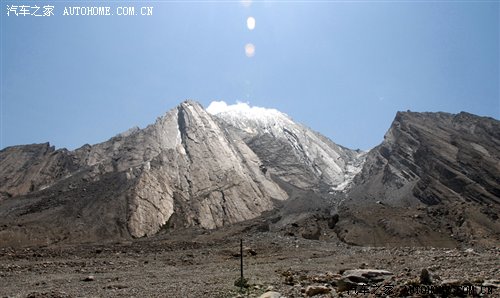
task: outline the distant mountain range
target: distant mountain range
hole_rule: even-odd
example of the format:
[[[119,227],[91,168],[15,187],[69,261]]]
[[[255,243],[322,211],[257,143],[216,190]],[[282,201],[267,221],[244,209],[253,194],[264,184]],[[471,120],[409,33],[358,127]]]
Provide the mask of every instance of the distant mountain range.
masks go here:
[[[498,120],[468,114],[424,113],[400,112],[380,145],[367,152],[345,148],[293,120],[277,110],[251,107],[245,104],[229,106],[221,102],[212,103],[206,110],[196,102],[187,100],[144,129],[134,128],[97,145],[85,145],[73,151],[51,147],[49,143],[8,147],[0,151],[0,245],[7,246],[112,241],[151,236],[173,230],[192,227],[212,229],[259,217],[268,221],[270,229],[286,232],[290,225],[309,224],[313,217],[318,223],[312,239],[336,237],[348,243],[363,245],[420,245],[453,246],[462,243],[484,245],[497,244],[500,239],[500,125]]]

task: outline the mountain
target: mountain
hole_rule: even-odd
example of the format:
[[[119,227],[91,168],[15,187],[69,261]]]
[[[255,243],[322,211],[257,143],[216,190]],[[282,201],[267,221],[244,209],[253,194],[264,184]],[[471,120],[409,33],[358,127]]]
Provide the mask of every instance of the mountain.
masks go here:
[[[337,145],[322,135],[304,126],[293,121],[289,116],[276,110],[257,107],[251,107],[245,103],[228,106],[223,102],[212,102],[207,111],[220,119],[231,135],[241,138],[257,155],[263,161],[263,166],[271,170],[275,175],[299,188],[316,188],[322,185],[325,191],[340,191],[345,189],[360,170],[364,160],[365,152],[356,151]]]
[[[0,244],[5,246],[114,241],[144,237],[190,228],[214,229],[245,221],[253,229],[252,219],[258,222],[256,229],[320,240],[337,239],[356,245],[408,245],[453,246],[468,244],[495,245],[500,239],[498,218],[500,202],[500,129],[498,120],[468,114],[424,113],[399,112],[381,144],[368,152],[353,150],[340,146],[276,110],[248,106],[242,103],[229,106],[223,102],[214,102],[206,110],[195,101],[185,101],[143,129],[133,128],[102,143],[83,146],[75,150],[56,149],[48,143],[8,147],[0,151]]]
[[[477,116],[463,112],[459,114],[399,112],[396,116],[382,143],[369,152],[361,172],[356,176],[339,213],[341,217],[336,229],[340,238],[347,242],[363,245],[405,245],[442,246],[457,245],[461,243],[497,245],[500,238],[500,223],[497,218],[500,213],[500,123],[495,119]]]
[[[74,151],[58,150],[45,144],[10,147],[0,151],[1,170],[0,237],[2,244],[29,243],[33,244],[57,241],[87,241],[148,236],[155,234],[161,229],[197,226],[210,229],[253,218],[274,207],[274,202],[286,199],[288,195],[262,171],[260,160],[240,139],[228,136],[216,121],[196,102],[186,101],[144,129],[132,129],[105,142],[92,146],[86,145]]]

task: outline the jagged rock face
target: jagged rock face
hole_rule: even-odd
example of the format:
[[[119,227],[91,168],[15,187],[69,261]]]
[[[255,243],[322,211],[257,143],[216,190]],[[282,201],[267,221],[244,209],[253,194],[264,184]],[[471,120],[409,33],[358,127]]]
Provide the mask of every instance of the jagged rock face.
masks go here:
[[[235,110],[208,109],[211,115],[197,103],[188,101],[168,112],[153,124],[143,129],[135,128],[94,146],[86,145],[73,151],[55,149],[48,144],[9,147],[0,151],[0,245],[32,245],[59,242],[113,241],[156,234],[163,228],[172,229],[196,226],[211,229],[257,217],[265,211],[280,207],[269,228],[285,231],[291,226],[316,240],[327,226],[320,220],[329,219],[328,226],[339,237],[348,243],[375,245],[414,245],[453,246],[460,242],[494,244],[500,242],[500,149],[500,121],[463,113],[456,115],[441,113],[398,113],[382,144],[367,153],[351,150],[337,145],[321,135],[293,122],[289,117],[275,110],[247,107]]]
[[[436,242],[442,241],[445,245],[459,241],[473,241],[482,242],[481,238],[490,239],[499,239],[500,224],[497,219],[500,209],[500,122],[490,118],[480,117],[465,113],[455,115],[443,113],[421,113],[401,112],[397,115],[382,144],[370,151],[363,169],[354,179],[353,187],[347,192],[348,198],[344,203],[344,220],[339,223],[338,232],[348,241],[360,244],[373,244],[373,234],[377,235],[377,242],[382,245],[384,241],[398,241],[405,238],[425,244],[440,245]]]
[[[288,195],[261,170],[261,162],[242,140],[232,136],[230,140],[218,124],[198,103],[187,101],[158,119],[156,123],[143,129],[133,129],[103,143],[92,146],[86,145],[74,151],[60,150],[56,151],[47,144],[22,146],[3,149],[0,153],[2,164],[1,176],[3,197],[8,198],[0,202],[0,209],[4,211],[7,205],[21,211],[5,214],[3,222],[14,221],[33,220],[33,213],[38,213],[37,218],[45,218],[43,210],[39,211],[32,207],[40,200],[36,193],[42,191],[63,210],[61,217],[69,221],[74,212],[71,206],[80,200],[78,192],[104,209],[112,205],[125,206],[126,213],[109,219],[104,225],[114,226],[118,222],[125,221],[130,235],[136,237],[154,235],[165,225],[173,227],[196,226],[212,228],[256,217],[262,212],[274,208],[273,200],[284,200]],[[125,177],[127,183],[118,183],[115,198],[107,192],[105,197],[98,192],[87,195],[85,190],[106,177]],[[85,171],[85,179],[74,178]],[[6,229],[0,233],[6,235],[11,232]],[[103,219],[94,217],[96,223]],[[18,207],[15,202],[23,202]]]
[[[178,151],[173,156],[175,163],[164,162],[163,168],[168,172],[175,170],[178,176],[173,181],[177,186],[178,208],[185,216],[188,225],[200,225],[206,228],[213,228],[243,220],[252,218],[273,207],[272,199],[281,200],[287,198],[286,194],[259,169],[260,161],[253,153],[241,140],[235,139],[229,140],[227,136],[219,126],[205,110],[199,104],[187,103],[183,108],[178,110],[177,118],[181,145]]]
[[[47,143],[24,146],[18,146],[10,147],[0,151],[0,188],[0,201],[4,198],[25,194],[31,191],[39,190],[70,174],[77,169],[78,165],[76,165],[67,150],[56,150]]]
[[[0,202],[0,246],[48,245],[61,242],[72,243],[114,241],[130,238],[130,234],[127,227],[128,189],[133,186],[133,181],[129,180],[124,172],[103,173],[98,179],[87,169],[75,173],[65,179],[60,180],[51,186],[39,191],[34,191],[27,194],[6,199]]]
[[[347,149],[334,143],[325,137],[294,121],[286,115],[276,110],[249,106],[241,103],[233,106],[224,106],[226,103],[214,103],[222,106],[222,108],[211,108],[210,105],[207,109],[222,121],[230,134],[241,137],[263,162],[266,169],[287,182],[301,188],[315,188],[319,185],[326,185],[333,191],[340,191],[346,188],[352,179],[359,171],[364,161],[364,152]]]

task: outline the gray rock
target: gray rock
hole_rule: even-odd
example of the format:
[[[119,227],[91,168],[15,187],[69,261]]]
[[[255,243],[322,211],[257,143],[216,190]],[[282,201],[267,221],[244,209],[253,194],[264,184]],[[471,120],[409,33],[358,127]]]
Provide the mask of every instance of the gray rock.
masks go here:
[[[332,289],[324,286],[319,286],[311,285],[307,287],[305,291],[306,296],[313,296],[321,294],[326,294],[330,293],[331,290]]]
[[[472,238],[478,239],[476,244],[493,245],[499,241],[497,233],[500,227],[496,214],[500,214],[500,188],[497,177],[500,177],[500,132],[500,121],[492,118],[481,117],[462,112],[458,114],[398,112],[382,143],[368,153],[362,169],[352,182],[352,186],[347,192],[348,197],[342,204],[339,213],[341,219],[337,225],[340,238],[349,243],[375,246],[382,245],[397,246],[406,245],[445,246],[455,246]],[[423,207],[424,214],[413,217],[415,211]]]
[[[353,290],[357,288],[358,286],[359,285],[355,282],[351,281],[347,278],[342,278],[337,280],[336,280],[334,284],[336,287],[338,292],[343,292]]]
[[[92,275],[90,275],[86,277],[82,280],[88,282],[96,280],[94,279],[96,278]]]
[[[424,269],[421,270],[420,277],[420,284],[427,285],[431,285],[432,283],[431,275],[430,274],[428,270],[424,268]]]
[[[278,221],[261,226],[264,232],[299,222],[309,230],[290,231],[311,239],[319,239],[322,233],[332,232],[319,228],[324,221],[342,241],[357,244],[383,245],[424,244],[452,245],[475,237],[480,243],[498,244],[500,205],[498,179],[500,175],[499,120],[462,113],[455,115],[440,113],[398,113],[382,144],[367,154],[342,147],[275,110],[264,110],[250,117],[244,113],[210,115],[197,102],[186,101],[143,129],[133,128],[99,144],[83,146],[75,150],[57,149],[47,143],[10,147],[0,150],[0,226],[0,243],[4,246],[34,245],[61,242],[113,241],[154,235],[160,231],[194,226],[212,229],[254,218],[277,206],[281,207]],[[412,217],[417,209],[419,218]]]
[[[269,291],[264,293],[258,298],[280,298],[281,296],[282,295],[278,292],[273,291]]]
[[[229,128],[228,132],[232,135],[236,135],[242,138],[264,163],[265,170],[300,188],[311,188],[323,183],[329,186],[329,190],[342,191],[349,185],[354,175],[358,173],[364,161],[365,152],[351,150],[336,144],[327,138],[298,123],[294,122],[289,116],[274,109],[250,108],[246,110],[217,111],[214,115]]]
[[[352,276],[357,276],[364,277],[370,279],[379,277],[384,276],[393,275],[393,273],[389,271],[385,270],[373,269],[351,269],[353,270],[348,270],[344,271],[342,275],[343,277]]]
[[[487,287],[500,288],[500,280],[493,279],[491,280],[485,280],[482,285],[482,286]]]
[[[3,221],[27,222],[23,230],[7,231],[0,235],[0,240],[7,245],[17,237],[34,238],[35,243],[37,237],[21,235],[26,231],[51,231],[54,235],[39,236],[45,243],[47,238],[57,238],[59,234],[65,234],[70,242],[74,236],[89,239],[104,239],[151,236],[164,227],[169,229],[196,226],[211,229],[257,217],[263,212],[274,208],[274,202],[285,200],[288,196],[269,176],[264,174],[259,167],[263,163],[252,150],[237,136],[229,136],[223,127],[196,102],[186,101],[157,120],[154,124],[142,129],[134,129],[118,135],[105,142],[91,146],[87,145],[74,151],[56,150],[47,144],[12,147],[0,151],[2,166],[0,170],[0,193],[0,212]],[[2,197],[31,196],[25,200],[10,200],[4,206]],[[63,212],[55,217],[51,212],[58,212],[52,207],[57,207]],[[36,221],[31,220],[30,214],[38,212]],[[11,233],[20,234],[13,237]],[[39,229],[42,225],[47,229]]]
[[[462,283],[463,282],[458,279],[446,279],[441,281],[441,285],[446,286],[455,286],[453,287],[460,286],[462,284]]]

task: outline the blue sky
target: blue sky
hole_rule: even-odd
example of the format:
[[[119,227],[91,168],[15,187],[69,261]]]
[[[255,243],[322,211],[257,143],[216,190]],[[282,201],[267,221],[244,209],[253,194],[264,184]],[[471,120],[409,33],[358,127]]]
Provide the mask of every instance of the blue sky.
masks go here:
[[[368,149],[379,144],[398,110],[464,112],[500,119],[499,1],[338,1],[254,2],[247,8],[239,2],[216,2],[118,1],[88,2],[84,0],[69,2],[34,1],[28,2],[55,5],[56,17],[7,17],[5,5],[20,4],[18,0],[1,0],[1,59],[1,110],[0,147],[49,141],[58,148],[74,149],[86,143],[92,144],[101,142],[133,126],[144,127],[185,99],[195,99],[206,107],[213,100],[248,102],[252,105],[275,108],[330,138],[335,142],[351,148]],[[91,4],[110,5],[113,11],[117,5],[154,6],[153,16],[93,16],[60,16],[64,6],[87,5]],[[255,44],[255,55],[250,58],[245,55],[246,43]],[[245,25],[249,15],[256,19],[256,28],[251,31]]]

